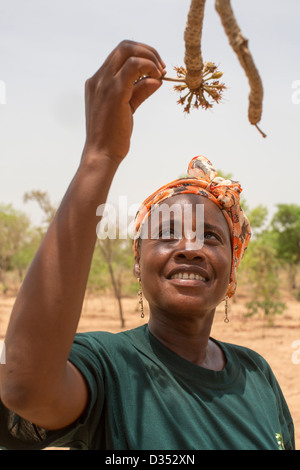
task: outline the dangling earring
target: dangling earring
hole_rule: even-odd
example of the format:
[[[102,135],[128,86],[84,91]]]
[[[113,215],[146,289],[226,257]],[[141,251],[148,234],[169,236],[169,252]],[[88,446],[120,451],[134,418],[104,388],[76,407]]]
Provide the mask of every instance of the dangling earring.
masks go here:
[[[141,318],[144,318],[143,300],[143,296],[142,289],[141,280],[142,279],[138,278],[139,285],[139,289],[138,293],[140,309],[141,313]]]
[[[225,300],[225,315],[224,322],[227,323],[229,322],[228,313],[228,303],[229,299],[228,295],[226,295]]]

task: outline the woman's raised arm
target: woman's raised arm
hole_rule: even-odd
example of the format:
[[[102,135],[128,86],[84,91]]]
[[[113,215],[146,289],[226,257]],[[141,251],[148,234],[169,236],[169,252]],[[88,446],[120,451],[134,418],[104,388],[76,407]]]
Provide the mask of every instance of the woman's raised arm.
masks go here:
[[[80,316],[92,257],[96,240],[96,208],[105,202],[113,179],[119,165],[128,152],[133,125],[133,115],[138,106],[160,87],[165,67],[157,52],[149,46],[125,40],[110,54],[100,69],[86,83],[86,141],[78,169],[37,252],[17,297],[11,316],[5,340],[6,352],[6,364],[0,366],[0,396],[3,403],[24,418],[47,429],[56,429],[66,426],[78,418],[87,405],[88,393],[84,379],[76,368],[67,361]]]

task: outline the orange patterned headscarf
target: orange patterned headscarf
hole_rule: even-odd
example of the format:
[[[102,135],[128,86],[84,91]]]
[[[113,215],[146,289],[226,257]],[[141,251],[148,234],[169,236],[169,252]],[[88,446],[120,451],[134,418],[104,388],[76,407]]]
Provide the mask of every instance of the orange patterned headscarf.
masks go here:
[[[198,156],[192,159],[188,167],[188,173],[189,177],[177,179],[163,186],[147,198],[141,206],[135,218],[134,237],[133,249],[136,257],[138,250],[138,240],[140,236],[142,227],[154,208],[164,200],[173,196],[186,193],[192,194],[196,194],[207,197],[219,207],[225,217],[229,227],[232,241],[232,265],[230,282],[227,292],[228,297],[232,297],[235,292],[237,284],[237,270],[240,263],[249,243],[251,235],[250,224],[240,205],[240,195],[242,188],[238,182],[218,177],[216,171],[209,160],[203,156]]]

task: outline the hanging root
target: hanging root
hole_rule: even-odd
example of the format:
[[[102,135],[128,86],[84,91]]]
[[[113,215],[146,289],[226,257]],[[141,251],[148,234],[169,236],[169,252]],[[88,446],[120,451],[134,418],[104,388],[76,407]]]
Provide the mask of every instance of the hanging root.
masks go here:
[[[161,78],[167,81],[180,82],[173,88],[177,91],[184,94],[180,96],[178,103],[184,105],[184,111],[189,113],[191,106],[197,108],[201,107],[207,109],[212,107],[212,101],[217,103],[221,100],[223,90],[226,89],[225,84],[219,82],[219,78],[223,75],[212,62],[203,63],[201,48],[202,29],[204,16],[205,0],[191,0],[184,36],[185,44],[185,55],[184,59],[186,67],[174,67],[177,74],[177,78],[173,78],[165,76]],[[250,123],[256,127],[263,137],[267,137],[258,126],[258,122],[260,122],[262,113],[263,91],[262,83],[258,72],[248,48],[248,42],[242,34],[236,20],[230,4],[230,0],[215,0],[215,7],[221,19],[225,31],[228,37],[230,44],[235,52],[245,72],[249,82],[250,87],[248,117]]]
[[[198,89],[200,87],[202,80],[203,62],[201,50],[201,43],[204,12],[205,4],[206,0],[191,0],[191,3],[187,19],[186,27],[184,32],[185,50],[185,55],[184,59],[186,67],[186,82],[189,88],[192,90]]]
[[[195,109],[201,107],[205,109],[212,108],[212,101],[219,103],[222,97],[222,91],[226,88],[224,83],[220,83],[218,79],[222,77],[223,73],[217,70],[217,66],[211,62],[205,62],[200,86],[196,89],[190,89],[187,83],[187,70],[183,67],[173,67],[177,73],[177,78],[173,78],[164,76],[161,80],[171,81],[180,83],[179,85],[175,85],[174,89],[180,93],[184,93],[180,97],[177,103],[185,106],[184,111],[189,114],[192,105]]]
[[[229,42],[236,54],[245,72],[249,82],[250,88],[249,100],[248,117],[251,124],[256,126],[263,137],[267,136],[258,128],[258,123],[261,119],[262,112],[263,88],[259,74],[248,48],[248,40],[243,36],[237,23],[232,9],[230,4],[230,0],[215,0],[215,7],[221,19],[225,31],[229,40]]]
[[[206,0],[191,0],[184,36],[185,46],[185,55],[184,59],[186,67],[174,67],[178,78],[162,77],[163,80],[178,82],[182,83],[173,87],[178,93],[187,92],[179,97],[178,104],[184,105],[184,111],[189,113],[191,106],[197,108],[202,107],[206,109],[213,107],[211,101],[219,102],[222,96],[222,92],[226,88],[224,84],[217,81],[223,74],[217,70],[217,66],[211,62],[207,62],[203,64],[201,49],[201,43],[204,12],[205,4]]]

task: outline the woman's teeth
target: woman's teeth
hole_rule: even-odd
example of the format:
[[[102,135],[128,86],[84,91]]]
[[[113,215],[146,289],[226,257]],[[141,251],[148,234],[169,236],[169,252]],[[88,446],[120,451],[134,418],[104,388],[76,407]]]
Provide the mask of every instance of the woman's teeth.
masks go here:
[[[185,273],[177,273],[171,276],[171,279],[185,279],[196,280],[200,280],[205,281],[205,278],[199,275],[200,274],[193,273],[189,273],[183,272]]]

